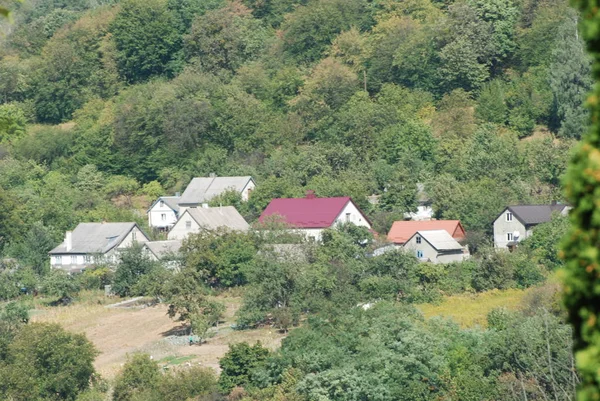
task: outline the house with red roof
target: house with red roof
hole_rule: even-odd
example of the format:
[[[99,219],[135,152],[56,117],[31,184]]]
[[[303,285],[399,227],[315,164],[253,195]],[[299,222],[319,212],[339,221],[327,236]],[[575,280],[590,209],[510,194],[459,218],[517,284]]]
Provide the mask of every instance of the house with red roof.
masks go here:
[[[304,233],[306,237],[319,241],[323,230],[330,228],[342,223],[351,223],[371,229],[371,223],[350,197],[342,197],[320,198],[316,197],[313,191],[308,191],[305,198],[285,198],[273,199],[260,216],[259,221],[263,223],[271,219],[278,220],[286,224],[293,230]]]
[[[398,221],[394,222],[389,232],[387,237],[389,241],[397,245],[403,245],[419,231],[444,230],[453,238],[457,241],[461,241],[464,240],[466,235],[463,227],[459,220],[430,220],[428,221]]]

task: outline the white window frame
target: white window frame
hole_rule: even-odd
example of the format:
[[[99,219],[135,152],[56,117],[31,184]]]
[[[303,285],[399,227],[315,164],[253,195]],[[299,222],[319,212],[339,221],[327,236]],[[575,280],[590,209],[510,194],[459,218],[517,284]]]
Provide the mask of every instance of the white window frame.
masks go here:
[[[161,213],[161,221],[166,221],[166,213]]]
[[[135,241],[137,240],[137,234],[135,230],[133,231],[132,232],[132,240]]]
[[[185,226],[186,224],[185,228],[189,230],[190,228],[191,230],[191,220],[190,222],[189,220],[185,222]]]
[[[346,222],[350,222],[351,217],[351,213],[349,212],[345,214],[346,220]]]
[[[507,212],[505,216],[506,218],[506,222],[512,222],[513,220],[513,213],[511,212]]]
[[[92,259],[91,255],[84,255],[84,263],[92,263]]]
[[[421,236],[417,236],[415,240],[417,244],[421,244],[422,242],[422,238]]]
[[[62,256],[60,255],[56,255],[55,258],[55,263],[58,264],[62,264]]]
[[[72,264],[76,265],[77,263],[77,255],[71,255],[71,264],[74,265]]]
[[[513,233],[507,233],[506,235],[508,243],[509,242],[513,241]]]
[[[159,207],[162,207],[160,208],[164,207],[164,201],[162,200],[160,200],[159,205]]]
[[[416,257],[419,258],[423,258],[424,256],[424,254],[422,250],[417,250],[416,253]]]

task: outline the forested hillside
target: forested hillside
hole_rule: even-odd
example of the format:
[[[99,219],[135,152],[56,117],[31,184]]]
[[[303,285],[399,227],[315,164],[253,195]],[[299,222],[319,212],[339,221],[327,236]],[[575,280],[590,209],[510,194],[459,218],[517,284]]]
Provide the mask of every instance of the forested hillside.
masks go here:
[[[12,4],[14,23],[4,22],[0,56],[0,202],[0,241],[9,256],[24,257],[23,243],[39,242],[34,248],[46,251],[80,221],[143,219],[132,212],[132,196],[170,194],[181,190],[194,175],[253,175],[260,184],[243,213],[252,221],[273,197],[297,196],[312,188],[320,196],[350,195],[368,213],[378,231],[385,232],[393,219],[416,206],[416,183],[424,183],[438,218],[460,218],[469,232],[489,233],[492,220],[507,203],[561,200],[558,183],[571,147],[581,135],[588,112],[582,107],[584,93],[591,87],[590,64],[576,29],[578,16],[565,0],[407,0],[236,0],[29,0]],[[368,204],[367,195],[380,195],[378,205]]]

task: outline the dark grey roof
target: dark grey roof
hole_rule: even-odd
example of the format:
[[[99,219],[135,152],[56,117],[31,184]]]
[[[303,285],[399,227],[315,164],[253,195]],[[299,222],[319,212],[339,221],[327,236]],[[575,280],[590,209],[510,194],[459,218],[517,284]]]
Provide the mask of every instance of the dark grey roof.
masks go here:
[[[49,252],[51,254],[88,254],[97,253],[104,254],[120,244],[137,224],[133,222],[126,222],[124,223],[81,223],[72,231],[72,247],[68,251],[64,242]]]
[[[156,241],[146,242],[144,245],[159,259],[160,259],[167,255],[177,253],[181,247],[182,243],[180,240],[167,240],[165,241]]]
[[[553,213],[562,213],[570,206],[562,204],[555,204],[553,205],[521,205],[509,206],[507,209],[511,211],[515,217],[526,225],[534,225],[550,221]]]
[[[231,230],[242,231],[246,231],[249,229],[249,225],[245,220],[233,206],[222,206],[224,207],[204,208],[188,208],[184,214],[187,213],[203,228],[209,230],[215,230],[220,227],[224,227]]]
[[[177,196],[162,196],[152,203],[152,204],[148,210],[148,212],[159,202],[162,200],[166,205],[176,212],[180,211],[179,210],[179,201],[181,197]]]
[[[179,205],[192,205],[207,202],[213,198],[228,190],[234,190],[241,192],[252,178],[251,176],[240,176],[236,177],[199,177],[193,178],[184,191],[179,201]]]

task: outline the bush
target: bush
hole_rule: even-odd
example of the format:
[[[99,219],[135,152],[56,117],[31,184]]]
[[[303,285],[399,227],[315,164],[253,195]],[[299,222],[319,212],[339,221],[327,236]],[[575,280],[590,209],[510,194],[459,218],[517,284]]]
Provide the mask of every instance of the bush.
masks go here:
[[[245,342],[229,346],[229,350],[220,361],[221,373],[218,384],[221,391],[228,394],[235,386],[247,386],[250,382],[250,375],[253,369],[263,363],[270,354],[269,350],[265,348],[258,342],[252,347],[248,343]]]

